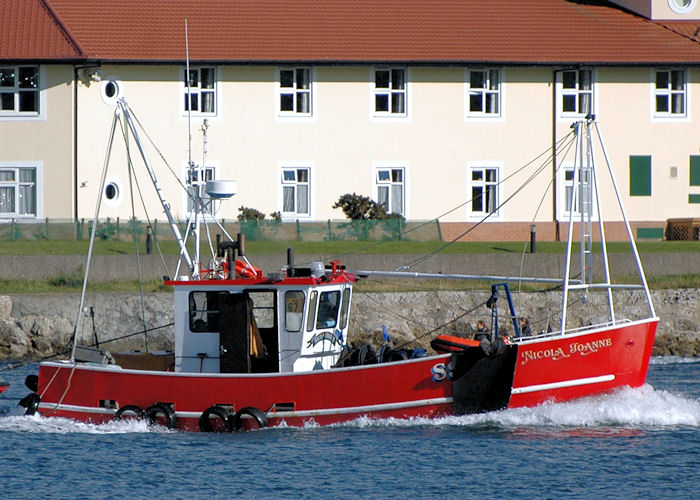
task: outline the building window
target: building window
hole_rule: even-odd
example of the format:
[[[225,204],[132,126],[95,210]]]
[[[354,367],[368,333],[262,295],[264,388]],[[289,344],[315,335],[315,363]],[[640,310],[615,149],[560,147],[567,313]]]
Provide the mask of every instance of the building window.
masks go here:
[[[311,75],[310,68],[279,69],[279,109],[281,114],[286,115],[312,115]]]
[[[581,211],[583,206],[584,213],[590,213],[591,220],[597,219],[597,214],[594,208],[595,196],[594,188],[590,184],[590,170],[579,170],[578,175],[582,175],[581,182],[581,189],[574,190],[578,184],[575,184],[575,177],[576,173],[574,164],[560,166],[557,172],[558,198],[558,212],[557,216],[558,220],[568,220],[572,217],[576,219],[581,217]],[[573,214],[571,213],[572,207],[572,200],[574,201]]]
[[[310,213],[309,204],[310,168],[282,168],[282,217],[309,217]]]
[[[6,115],[27,114],[36,115],[40,112],[39,105],[40,101],[39,96],[39,66],[0,66],[0,115]]]
[[[374,90],[375,110],[375,114],[379,116],[406,116],[407,87],[406,69],[400,68],[392,68],[390,69],[377,69],[374,73],[374,80],[375,86]]]
[[[467,83],[468,87],[468,116],[500,116],[500,73],[498,69],[485,69],[483,70],[469,70]]]
[[[214,166],[207,166],[203,167],[198,167],[188,173],[190,177],[187,189],[187,213],[195,213],[197,196],[199,191],[204,210],[204,214],[215,214],[215,209],[212,198],[205,192],[206,181],[216,180],[216,171]]]
[[[6,218],[19,217],[37,217],[37,169],[33,167],[0,167],[0,217]]]
[[[404,168],[377,168],[376,173],[377,199],[378,203],[384,206],[388,214],[399,214],[405,217],[405,173]]]
[[[471,215],[481,217],[491,214],[497,214],[499,204],[498,193],[499,171],[497,167],[470,167],[470,174],[471,199],[470,203]]]
[[[655,116],[660,117],[678,117],[685,116],[686,112],[686,74],[685,70],[679,69],[673,70],[657,70],[655,76],[655,87],[654,94]]]
[[[216,113],[216,67],[201,67],[197,68],[190,67],[188,79],[186,68],[184,74],[185,78],[184,93],[184,112],[190,111],[197,114],[212,115]]]
[[[573,115],[584,116],[593,112],[593,95],[592,70],[568,70],[561,72],[561,104],[562,114],[567,115]]]

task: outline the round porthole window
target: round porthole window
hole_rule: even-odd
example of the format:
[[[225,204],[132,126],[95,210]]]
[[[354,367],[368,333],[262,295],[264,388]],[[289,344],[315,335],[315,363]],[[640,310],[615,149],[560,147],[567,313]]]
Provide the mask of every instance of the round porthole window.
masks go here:
[[[101,81],[101,97],[105,103],[111,105],[115,105],[117,100],[122,96],[122,86],[121,82],[113,78],[109,78]]]
[[[118,197],[119,191],[118,187],[115,183],[111,183],[106,186],[105,191],[105,195],[108,200],[113,200]]]
[[[122,191],[121,184],[117,178],[113,178],[106,180],[105,186],[103,194],[103,199],[106,206],[114,207],[120,204],[122,200]]]
[[[677,14],[684,14],[688,13],[694,9],[698,0],[668,0],[669,7]]]

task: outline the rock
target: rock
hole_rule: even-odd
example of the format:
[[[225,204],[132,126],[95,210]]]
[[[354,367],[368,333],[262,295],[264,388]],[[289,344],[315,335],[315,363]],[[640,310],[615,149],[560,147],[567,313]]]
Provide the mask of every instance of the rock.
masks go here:
[[[356,291],[352,300],[349,342],[367,341],[379,346],[384,342],[382,326],[386,326],[392,342],[410,347],[428,347],[429,341],[440,332],[470,336],[477,319],[490,320],[490,310],[483,305],[491,293],[482,291],[445,291],[389,293],[364,293]],[[12,313],[8,320],[0,318],[0,359],[32,358],[59,352],[71,340],[79,299],[78,295],[25,294],[11,296]],[[96,333],[101,346],[115,352],[134,349],[145,351],[141,302],[138,294],[94,294],[88,297],[79,332],[82,343],[92,343],[95,335],[88,307],[93,306]],[[678,290],[653,290],[652,295],[660,322],[653,355],[700,356],[700,289],[682,289]],[[548,327],[557,328],[560,320],[561,295],[557,292],[514,293],[513,298],[518,316],[529,317],[533,332],[546,331]],[[605,293],[578,294],[571,292],[567,325],[576,327],[604,321],[608,306]],[[171,293],[146,294],[144,307],[147,328],[171,324],[173,320]],[[615,317],[634,319],[649,315],[646,303],[639,292],[624,290],[615,293]],[[166,326],[148,333],[148,345],[151,350],[173,349],[173,326]],[[497,303],[502,319],[509,314],[507,301],[502,295]],[[499,325],[506,332],[514,330],[507,317]],[[0,311],[9,304],[0,297]]]
[[[12,305],[11,297],[6,295],[0,295],[0,319],[7,319],[11,317]]]

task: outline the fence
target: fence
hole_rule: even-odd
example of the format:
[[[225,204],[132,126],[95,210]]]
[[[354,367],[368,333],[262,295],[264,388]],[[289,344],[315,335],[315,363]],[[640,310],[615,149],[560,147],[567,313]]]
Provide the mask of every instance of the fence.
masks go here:
[[[226,232],[232,235],[243,232],[248,240],[292,241],[395,240],[427,241],[442,239],[439,222],[402,221],[397,219],[388,220],[348,220],[317,222],[285,222],[252,220],[248,221],[226,220],[220,221]],[[7,223],[0,224],[0,240],[88,240],[93,230],[93,220],[66,220],[46,218],[42,221],[27,222],[19,220],[12,220]],[[131,241],[135,238],[143,239],[147,233],[148,222],[132,219],[124,220],[108,218],[97,222],[96,237],[105,240]],[[151,231],[160,240],[170,240],[174,239],[167,221],[154,220],[151,225]],[[210,223],[208,226],[211,234],[222,233],[218,225]],[[180,231],[184,235],[187,228],[187,221],[177,221]]]

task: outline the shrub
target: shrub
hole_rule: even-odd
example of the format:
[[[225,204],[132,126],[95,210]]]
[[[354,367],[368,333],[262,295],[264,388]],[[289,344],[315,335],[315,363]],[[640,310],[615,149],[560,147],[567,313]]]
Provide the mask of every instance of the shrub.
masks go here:
[[[265,219],[265,215],[261,212],[253,208],[245,207],[241,206],[239,209],[238,221],[244,222],[251,221],[261,221]]]
[[[332,208],[341,208],[348,219],[355,220],[382,220],[387,218],[387,214],[384,205],[378,203],[372,200],[368,197],[354,193],[342,195]]]

